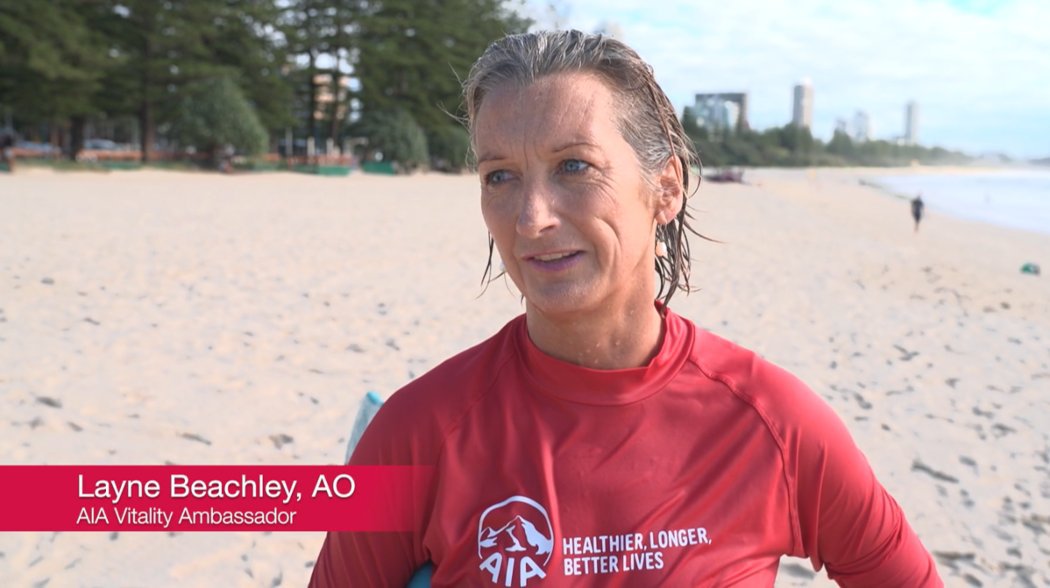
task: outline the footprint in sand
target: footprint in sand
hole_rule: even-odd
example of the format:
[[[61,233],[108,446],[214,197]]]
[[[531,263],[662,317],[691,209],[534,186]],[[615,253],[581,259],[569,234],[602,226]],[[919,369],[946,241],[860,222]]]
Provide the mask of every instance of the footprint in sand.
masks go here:
[[[275,448],[279,450],[285,445],[294,442],[294,438],[284,433],[276,434],[268,436]]]
[[[182,438],[189,440],[194,441],[210,446],[212,443],[211,441],[197,434],[193,433],[182,433],[178,435]]]
[[[894,348],[898,350],[901,354],[900,361],[909,361],[920,354],[916,351],[911,351],[905,348],[900,345],[894,344]]]
[[[912,471],[918,471],[927,474],[935,479],[946,482],[955,483],[959,483],[958,479],[943,472],[934,469],[918,460],[914,460],[912,466]]]
[[[62,408],[62,403],[57,399],[51,397],[45,396],[39,396],[35,398],[37,402],[56,409]]]
[[[854,399],[863,410],[870,410],[873,405],[864,398],[864,396],[859,393],[855,392],[853,394]]]

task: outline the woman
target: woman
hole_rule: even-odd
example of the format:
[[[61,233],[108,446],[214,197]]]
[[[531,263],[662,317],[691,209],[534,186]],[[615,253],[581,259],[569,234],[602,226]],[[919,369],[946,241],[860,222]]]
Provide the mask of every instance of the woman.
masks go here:
[[[782,553],[807,558],[845,585],[940,586],[933,562],[833,412],[797,379],[751,353],[700,329],[667,308],[674,292],[690,288],[686,204],[690,167],[700,165],[666,97],[639,56],[619,41],[572,31],[510,36],[492,45],[475,65],[464,86],[467,115],[481,183],[481,207],[494,246],[527,309],[492,338],[456,356],[394,394],[370,426],[350,461],[352,465],[411,464],[434,466],[437,475],[415,532],[398,534],[329,533],[311,580],[314,586],[403,586],[417,566],[434,562],[434,586],[772,586]]]

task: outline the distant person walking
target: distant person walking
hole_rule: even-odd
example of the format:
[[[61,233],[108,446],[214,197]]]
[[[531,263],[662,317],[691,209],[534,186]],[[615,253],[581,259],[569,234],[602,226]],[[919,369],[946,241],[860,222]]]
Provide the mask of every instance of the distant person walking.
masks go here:
[[[219,168],[222,173],[229,174],[233,172],[233,161],[235,154],[235,149],[231,144],[226,144],[223,149],[221,159],[219,164]]]
[[[14,132],[8,129],[0,130],[0,159],[6,166],[9,173],[14,173],[15,169],[14,161],[15,157],[14,155],[15,137]]]
[[[921,197],[921,193],[911,200],[911,213],[915,223],[914,228],[915,232],[918,232],[920,223],[923,216],[924,208],[924,203]]]

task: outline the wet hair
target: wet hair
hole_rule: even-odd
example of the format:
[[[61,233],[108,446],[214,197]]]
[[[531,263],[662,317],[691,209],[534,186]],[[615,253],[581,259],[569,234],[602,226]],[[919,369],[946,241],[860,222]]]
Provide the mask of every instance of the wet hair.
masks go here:
[[[657,227],[656,238],[665,244],[668,255],[654,258],[660,286],[657,296],[666,306],[677,290],[690,291],[690,245],[686,234],[690,232],[704,239],[690,224],[692,218],[687,209],[691,168],[701,169],[699,157],[675,113],[674,107],[656,81],[651,67],[632,49],[622,42],[607,36],[571,30],[509,35],[493,43],[474,64],[463,85],[466,120],[473,150],[476,144],[474,123],[483,102],[489,93],[503,84],[510,83],[526,86],[542,77],[562,73],[588,73],[598,76],[614,94],[619,106],[618,128],[625,141],[632,147],[650,185],[672,157],[677,157],[681,165],[683,198],[682,207],[671,221]],[[492,255],[495,241],[489,236],[489,256],[482,282],[487,283],[498,277],[492,275]],[[693,192],[699,187],[699,174]]]

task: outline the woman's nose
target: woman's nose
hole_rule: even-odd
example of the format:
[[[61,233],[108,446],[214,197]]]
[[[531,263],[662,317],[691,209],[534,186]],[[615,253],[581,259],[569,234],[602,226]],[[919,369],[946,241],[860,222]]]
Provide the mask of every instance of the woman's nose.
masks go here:
[[[557,225],[557,217],[554,210],[553,192],[545,182],[537,181],[531,181],[524,184],[521,205],[516,224],[517,232],[522,236],[531,238],[540,236],[543,232]]]

